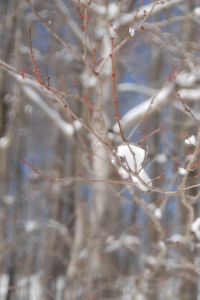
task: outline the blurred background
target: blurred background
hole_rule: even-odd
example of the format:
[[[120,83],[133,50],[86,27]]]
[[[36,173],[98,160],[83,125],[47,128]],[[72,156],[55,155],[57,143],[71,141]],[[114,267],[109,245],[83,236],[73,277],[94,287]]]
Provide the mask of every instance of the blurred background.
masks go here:
[[[199,125],[200,75],[199,63],[200,45],[200,0],[139,1],[135,0],[68,1],[64,0],[41,1],[31,0],[33,7],[52,31],[47,30],[25,0],[0,0],[0,170],[0,300],[7,300],[84,300],[110,299],[131,300],[200,300],[199,221],[199,186],[173,196],[155,191],[146,194],[134,187],[112,184],[104,182],[67,181],[53,182],[47,181],[21,161],[16,153],[43,174],[52,178],[84,178],[108,180],[121,180],[111,162],[111,153],[59,103],[58,99],[36,80],[28,80],[26,74],[35,77],[30,52],[30,29],[35,62],[43,79],[69,106],[75,115],[82,120],[104,140],[112,151],[121,143],[112,94],[117,93],[119,113],[125,137],[144,149],[149,148],[145,170],[153,181],[153,186],[170,191],[178,190],[198,141],[196,139]],[[199,185],[199,158],[197,154],[185,182],[185,187]],[[113,88],[112,76],[113,70],[109,55],[112,51],[110,36],[114,38],[114,47],[121,45],[114,54],[115,84]],[[67,45],[59,41],[52,33],[56,33]],[[177,93],[191,112],[186,111]],[[159,177],[164,172],[163,178]]]

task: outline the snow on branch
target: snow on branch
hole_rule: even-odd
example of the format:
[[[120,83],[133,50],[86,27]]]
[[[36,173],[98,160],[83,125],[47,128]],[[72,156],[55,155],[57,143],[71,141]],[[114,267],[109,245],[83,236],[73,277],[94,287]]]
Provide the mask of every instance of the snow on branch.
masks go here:
[[[134,92],[148,96],[150,96],[150,97],[159,92],[155,89],[150,87],[147,87],[143,85],[132,83],[122,83],[117,86],[118,93],[119,92]]]
[[[140,246],[142,243],[142,241],[136,236],[130,235],[124,232],[118,239],[116,239],[112,236],[109,236],[106,241],[107,246],[104,248],[104,252],[111,253],[109,252],[113,252],[121,248],[125,248],[129,249],[133,251],[136,251],[136,246]]]
[[[192,71],[194,72],[187,73],[183,73],[179,74],[180,75],[176,78],[176,82],[180,87],[187,88],[191,87],[195,84],[199,82],[200,78],[200,68],[196,68]]]
[[[107,12],[107,10],[106,6],[96,4],[96,3],[92,2],[89,4],[89,6],[87,2],[89,1],[81,0],[72,0],[76,3],[80,3],[85,5],[88,5],[88,6],[88,8],[89,8],[94,12],[101,16],[105,16]]]
[[[67,23],[72,31],[75,35],[77,37],[78,37],[81,42],[83,41],[84,37],[83,31],[81,30],[75,21],[72,17],[70,12],[66,5],[60,0],[54,0],[61,13],[63,14],[65,18]],[[85,42],[85,44],[88,50],[92,49],[91,48],[91,45],[88,39],[88,37]]]
[[[200,240],[200,218],[198,218],[192,223],[191,227],[191,231],[194,233],[198,240]]]
[[[197,89],[180,89],[179,91],[180,97],[181,95],[182,100],[193,101],[199,101],[200,97],[200,88],[195,88]]]
[[[28,98],[40,107],[47,115],[50,119],[54,121],[57,126],[69,137],[73,137],[74,133],[74,130],[78,130],[82,127],[81,123],[76,120],[73,125],[66,122],[61,118],[58,112],[49,107],[35,90],[41,91],[41,86],[39,82],[35,81],[35,79],[30,76],[26,75],[25,79],[22,75],[21,75],[16,72],[13,68],[4,62],[0,62],[0,66],[1,66],[16,80],[21,84],[21,87],[23,91],[28,97]],[[52,97],[52,96],[46,89],[45,92],[48,96]]]
[[[148,110],[149,110],[148,115],[152,113],[156,110],[161,106],[162,106],[168,101],[169,101],[174,89],[175,83],[171,82],[159,92],[154,96],[142,103],[138,105],[126,113],[122,118],[121,123],[124,131],[130,128],[136,122],[143,117],[144,117]],[[118,124],[116,123],[113,127],[113,130],[116,134],[118,131]]]
[[[151,16],[161,12],[166,9],[172,6],[174,6],[184,1],[182,0],[172,0],[168,2],[163,3],[165,4],[163,5],[156,5],[153,10],[152,13],[151,11],[153,6],[156,4],[154,2],[151,4],[146,5],[141,7],[137,14],[137,20],[142,19],[144,16],[144,10],[148,16],[148,13],[151,12],[151,14]],[[119,27],[129,25],[130,22],[132,22],[136,12],[135,13],[135,9],[132,13],[126,14],[117,19],[113,24],[114,28],[119,29]]]
[[[151,180],[143,168],[143,164],[145,160],[146,154],[144,150],[143,149],[133,145],[123,145],[119,146],[116,152],[117,156],[118,156],[125,167],[129,170],[138,175],[138,176],[131,175],[132,180],[137,187],[141,190],[145,192],[149,192],[149,188],[145,185],[150,185],[148,186],[152,187],[152,183]],[[127,179],[130,175],[122,166],[118,169],[119,174],[125,179]]]
[[[59,113],[48,106],[39,95],[37,92],[36,92],[30,87],[23,85],[22,88],[23,92],[27,95],[29,99],[38,105],[46,114],[50,119],[54,121],[55,125],[57,125],[59,129],[61,129],[63,133],[67,135],[69,137],[73,137],[74,133],[74,127],[77,131],[78,130],[82,127],[80,123],[78,121],[74,121],[74,126],[66,122],[60,117]]]

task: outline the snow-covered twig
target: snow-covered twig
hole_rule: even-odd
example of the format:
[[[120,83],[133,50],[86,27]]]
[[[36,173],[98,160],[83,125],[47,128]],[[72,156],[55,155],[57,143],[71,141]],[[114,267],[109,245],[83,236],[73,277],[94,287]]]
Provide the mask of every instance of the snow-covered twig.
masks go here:
[[[143,117],[144,117],[148,110],[148,115],[152,113],[160,107],[164,105],[168,101],[170,101],[174,90],[175,83],[171,82],[159,92],[154,96],[130,110],[122,117],[121,123],[124,130],[127,130],[139,120]],[[118,124],[116,123],[113,127],[113,132],[118,132]]]

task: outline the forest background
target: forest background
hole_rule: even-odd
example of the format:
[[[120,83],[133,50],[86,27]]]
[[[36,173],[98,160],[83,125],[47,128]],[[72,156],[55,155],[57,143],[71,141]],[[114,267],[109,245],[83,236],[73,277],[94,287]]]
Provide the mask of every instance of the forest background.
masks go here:
[[[0,300],[44,300],[98,300],[114,299],[127,300],[200,300],[200,261],[199,257],[200,237],[199,174],[200,120],[199,105],[200,95],[200,0],[158,0],[154,1],[122,0],[115,1],[105,0],[54,0],[50,1],[24,0],[0,0],[0,210]],[[117,152],[123,143],[136,166],[130,166],[127,162],[127,154],[118,157]],[[141,163],[136,157],[142,154]],[[133,142],[138,148],[131,148]]]

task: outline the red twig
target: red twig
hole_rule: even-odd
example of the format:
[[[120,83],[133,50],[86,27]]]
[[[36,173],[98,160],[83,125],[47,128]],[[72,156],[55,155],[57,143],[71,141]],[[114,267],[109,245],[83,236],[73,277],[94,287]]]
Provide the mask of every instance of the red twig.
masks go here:
[[[135,186],[133,182],[129,182],[123,179],[125,181],[110,180],[106,180],[96,179],[98,180],[93,179],[81,178],[83,177],[75,178],[55,178],[49,177],[40,172],[40,171],[29,164],[26,160],[21,157],[16,153],[14,154],[25,164],[37,174],[46,180],[52,182],[59,182],[74,181],[72,182],[78,181],[82,181],[90,183],[106,183],[116,185],[126,185],[138,188],[139,187]],[[149,191],[147,192],[141,191],[144,193],[155,192],[163,194],[172,195],[177,196],[184,191],[189,190],[193,188],[198,187],[200,186],[200,184],[196,184],[198,185],[195,185],[180,189],[176,191],[167,191],[159,188],[153,187],[154,188],[149,187]],[[157,179],[159,180],[163,180],[163,177],[164,173],[163,173],[159,175],[159,176],[152,180],[152,182]]]
[[[33,6],[30,2],[29,0],[26,0],[27,3],[33,12],[34,14],[41,23],[54,37],[55,38],[67,49],[72,53],[80,60],[84,62],[88,67],[92,69],[92,68],[85,58],[81,55],[78,53],[57,35],[46,23],[42,18],[37,12]]]
[[[38,66],[37,68],[36,62],[34,56],[34,52],[32,48],[32,41],[31,26],[29,26],[29,32],[30,48],[30,55],[32,60],[33,68],[34,66],[33,72],[37,78],[39,83],[42,85],[45,85],[44,80],[43,82],[42,76],[39,71]]]
[[[177,94],[178,98],[182,104],[184,108],[185,111],[188,112],[197,123],[200,124],[200,121],[196,119],[196,118],[189,108],[187,107],[181,98],[180,94]]]
[[[116,77],[114,61],[114,37],[112,37],[110,38],[111,42],[111,51],[110,55],[112,68],[112,75],[111,73],[112,79],[112,84],[113,98],[112,102],[114,103],[116,117],[113,119],[117,120],[117,121],[119,128],[119,133],[124,141],[126,142],[126,139],[124,135],[122,126],[120,121],[122,118],[123,117],[119,116],[118,101],[117,97],[116,86],[115,77]]]
[[[161,128],[161,126],[164,124],[160,124],[159,128],[158,128],[146,136],[142,137],[138,142],[135,142],[139,144],[142,142],[158,132],[164,131],[167,130],[167,127],[165,127]]]

